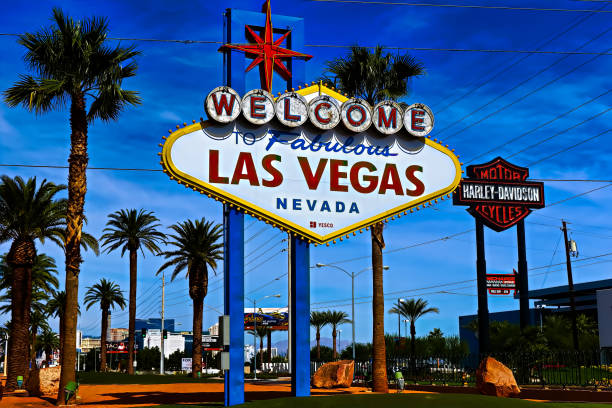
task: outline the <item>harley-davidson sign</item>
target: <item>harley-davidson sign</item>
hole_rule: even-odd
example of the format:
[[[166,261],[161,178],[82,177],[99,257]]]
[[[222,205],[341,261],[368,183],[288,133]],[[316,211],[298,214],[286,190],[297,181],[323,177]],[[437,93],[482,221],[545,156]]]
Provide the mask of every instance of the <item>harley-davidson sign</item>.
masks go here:
[[[545,207],[544,196],[544,187],[542,182],[526,181],[530,169],[514,165],[499,157],[485,164],[468,166],[467,173],[469,178],[463,179],[453,196],[453,204],[458,205],[469,205],[468,211],[474,216],[482,220],[484,224],[496,231],[501,231],[511,227],[531,213],[531,208],[541,208]]]
[[[314,84],[298,91],[285,93],[276,98],[264,90],[253,90],[242,96],[229,87],[216,87],[205,100],[205,109],[210,119],[173,131],[163,145],[161,162],[165,171],[178,182],[285,230],[291,231],[310,242],[321,243],[344,237],[357,230],[423,206],[440,197],[450,195],[460,182],[461,168],[457,156],[448,147],[426,137],[433,127],[434,119],[430,109],[421,104],[413,104],[404,110],[396,103],[384,102],[372,107],[358,98],[348,98],[321,84]]]

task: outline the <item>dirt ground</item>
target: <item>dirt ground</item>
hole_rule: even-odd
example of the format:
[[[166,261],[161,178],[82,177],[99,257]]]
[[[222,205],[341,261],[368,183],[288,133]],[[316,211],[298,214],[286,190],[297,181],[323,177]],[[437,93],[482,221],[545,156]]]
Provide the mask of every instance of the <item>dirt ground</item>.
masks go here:
[[[137,407],[167,404],[189,404],[209,402],[223,402],[223,383],[182,383],[180,384],[163,384],[141,385],[134,384],[118,385],[81,385],[79,389],[80,400],[79,405],[95,408],[104,407],[120,408],[125,407]],[[247,401],[254,400],[286,397],[290,397],[290,384],[274,382],[262,382],[254,384],[247,382],[244,396]],[[0,403],[2,407],[30,408],[48,408],[53,407],[54,395],[41,398],[25,397],[5,397]],[[312,389],[312,395],[327,395],[347,393],[367,393],[366,389],[361,387],[352,387],[354,388],[328,390]]]

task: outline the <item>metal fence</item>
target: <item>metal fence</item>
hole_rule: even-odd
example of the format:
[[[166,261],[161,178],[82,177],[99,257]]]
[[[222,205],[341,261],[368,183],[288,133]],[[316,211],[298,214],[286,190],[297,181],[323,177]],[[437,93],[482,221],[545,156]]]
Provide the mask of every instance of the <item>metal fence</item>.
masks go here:
[[[602,388],[612,388],[612,352],[593,351],[589,352],[516,353],[499,353],[489,354],[512,370],[517,381],[520,385],[561,386],[590,386]],[[473,385],[475,381],[475,375],[479,362],[486,356],[475,354],[460,356],[451,356],[404,358],[387,359],[388,378],[392,379],[395,371],[401,371],[407,383],[421,384],[452,385]],[[366,382],[371,375],[372,365],[371,361],[356,361],[355,366],[355,380]],[[311,362],[311,372],[313,373],[325,362]]]

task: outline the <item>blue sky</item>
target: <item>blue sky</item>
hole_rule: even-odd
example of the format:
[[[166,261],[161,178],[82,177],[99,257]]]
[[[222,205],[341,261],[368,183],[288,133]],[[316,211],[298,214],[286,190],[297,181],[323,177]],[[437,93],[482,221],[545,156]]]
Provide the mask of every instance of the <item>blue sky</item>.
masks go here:
[[[467,164],[484,162],[498,155],[506,157],[547,138],[552,138],[510,158],[518,165],[531,164],[531,179],[610,179],[612,165],[606,158],[611,152],[610,132],[542,162],[537,160],[608,130],[606,112],[568,131],[565,130],[610,108],[612,94],[607,94],[513,142],[497,147],[612,89],[612,56],[428,51],[409,52],[426,66],[427,75],[412,81],[412,93],[405,101],[426,103],[433,109],[437,123],[431,135],[449,143]],[[272,0],[272,13],[305,17],[305,44],[441,48],[606,52],[612,39],[609,13],[531,11],[348,4]],[[141,92],[143,105],[126,111],[116,123],[95,123],[89,130],[90,167],[158,168],[157,144],[170,127],[204,116],[203,101],[209,91],[222,83],[222,56],[217,52],[218,44],[184,44],[169,42],[123,41],[140,49],[138,76],[125,82],[123,87]],[[417,334],[425,334],[436,326],[448,335],[458,333],[458,316],[476,312],[475,266],[474,232],[423,245],[415,245],[472,229],[474,221],[464,208],[446,202],[386,225],[385,281],[386,309],[400,297],[421,296],[440,309],[440,314],[427,316],[417,323]],[[110,1],[98,3],[71,1],[14,2],[3,8],[0,23],[2,33],[24,33],[48,24],[52,6],[58,5],[75,18],[96,15],[109,17],[110,37],[222,41],[222,13],[227,7],[259,11],[260,1],[174,1]],[[531,289],[564,284],[567,278],[563,266],[550,266],[565,261],[559,220],[568,219],[572,237],[579,243],[580,259],[607,253],[612,237],[611,205],[612,187],[536,211],[526,220],[528,259]],[[117,172],[89,170],[86,206],[89,232],[100,237],[108,214],[122,208],[144,208],[154,211],[164,227],[188,218],[204,217],[221,222],[221,205],[178,185],[159,172]],[[67,110],[38,116],[0,104],[0,164],[65,165],[68,154],[69,127]],[[287,262],[282,233],[246,217],[246,293],[255,298],[280,293],[282,298],[258,302],[263,307],[286,305],[287,282],[285,274]],[[341,309],[350,313],[350,279],[336,269],[313,269],[311,277],[312,310]],[[369,233],[333,246],[312,248],[311,263],[331,263],[354,272],[370,267]],[[128,292],[128,259],[115,253],[98,256],[88,253],[82,266],[80,296],[102,276],[115,281]],[[160,316],[160,279],[154,275],[163,260],[148,253],[139,259],[138,318]],[[517,263],[515,228],[501,233],[485,231],[488,271],[509,274]],[[26,68],[21,58],[23,53],[14,36],[0,36],[0,88],[7,89]],[[356,278],[357,341],[368,341],[371,336],[371,274],[366,272]],[[167,286],[167,316],[181,323],[178,329],[191,329],[191,303],[183,276]],[[546,201],[550,204],[606,184],[600,183],[546,181]],[[318,79],[327,61],[345,53],[346,48],[306,47],[304,51],[315,56],[306,65],[306,80]],[[575,263],[575,282],[609,278],[609,256]],[[511,1],[512,6],[612,10],[598,1]],[[214,322],[223,306],[221,279],[212,276],[205,311],[205,328]],[[2,167],[2,174],[43,177],[58,183],[67,181],[67,170]],[[99,335],[99,310],[84,311],[78,326],[87,334]],[[488,298],[491,312],[518,308],[518,300],[502,296]],[[56,257],[63,282],[63,254],[51,245],[41,245],[38,250]],[[127,327],[127,311],[116,311],[112,327]],[[397,331],[397,318],[389,315],[386,322],[387,332]],[[343,344],[351,330],[347,324],[342,335]],[[428,287],[460,281],[466,282],[434,288]],[[8,251],[9,244],[1,244],[0,251]],[[461,4],[484,4],[473,0]],[[286,335],[278,333],[275,342]]]

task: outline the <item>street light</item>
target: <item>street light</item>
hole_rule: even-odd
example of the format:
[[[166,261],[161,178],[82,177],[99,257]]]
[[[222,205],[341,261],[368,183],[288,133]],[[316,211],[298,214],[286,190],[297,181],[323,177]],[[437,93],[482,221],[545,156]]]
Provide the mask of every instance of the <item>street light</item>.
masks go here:
[[[407,328],[407,324],[409,321],[409,319],[405,319],[403,320],[405,327],[405,336],[407,339],[408,335]]]
[[[331,267],[340,270],[350,277],[351,277],[352,304],[351,316],[352,330],[352,350],[353,360],[354,362],[356,357],[355,350],[355,307],[354,298],[355,300],[354,291],[354,279],[362,273],[372,269],[372,267],[366,268],[356,273],[350,273],[346,270],[338,266],[329,264],[318,263],[314,266],[318,268],[327,267]],[[388,270],[390,266],[383,266],[383,270]]]
[[[257,380],[256,373],[257,375],[257,360],[256,362],[257,355],[256,342],[257,338],[256,325],[256,302],[264,299],[273,297],[278,298],[282,296],[279,294],[275,294],[273,295],[269,295],[262,297],[258,299],[252,299],[245,297],[248,300],[253,302],[253,322],[254,326],[253,330],[254,342],[253,344],[254,348],[254,380]]]

